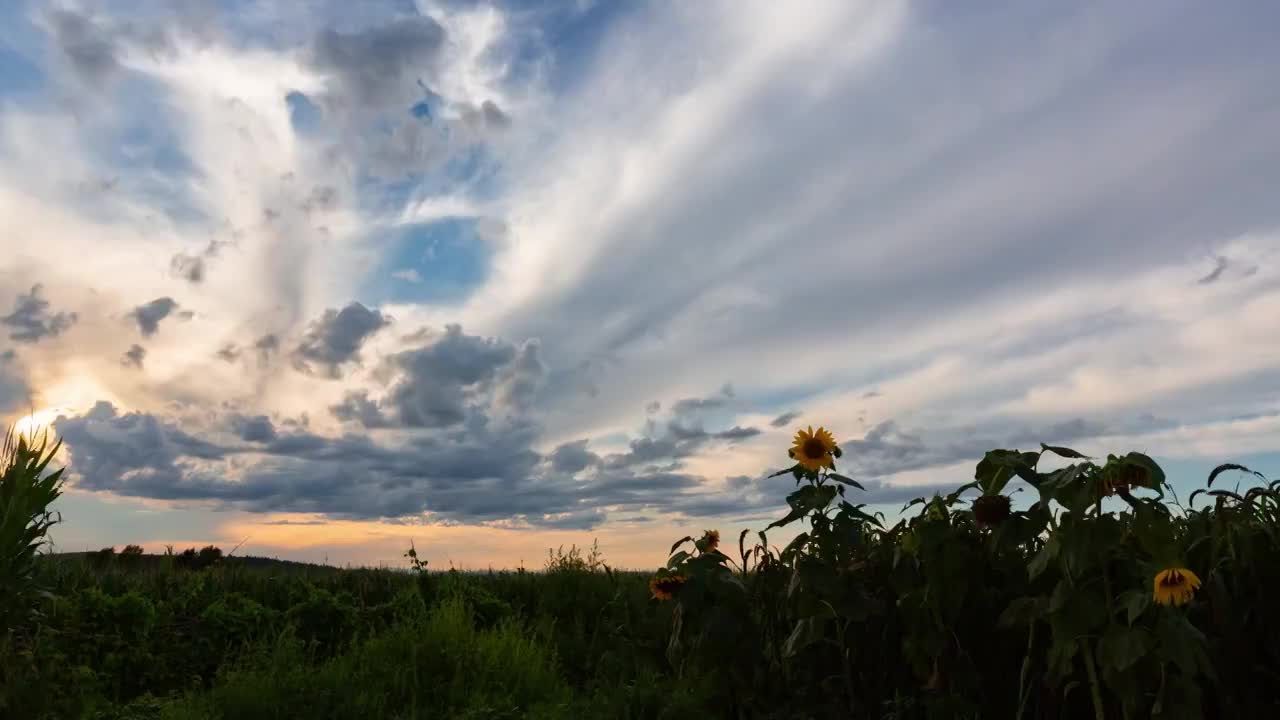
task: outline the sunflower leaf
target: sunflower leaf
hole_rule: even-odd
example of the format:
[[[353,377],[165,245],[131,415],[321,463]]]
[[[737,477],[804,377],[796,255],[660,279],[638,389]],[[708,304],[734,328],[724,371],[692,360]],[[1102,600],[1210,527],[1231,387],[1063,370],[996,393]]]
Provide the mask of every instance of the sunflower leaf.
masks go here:
[[[1224,472],[1234,470],[1250,473],[1260,478],[1265,480],[1265,476],[1260,473],[1240,464],[1232,463],[1224,463],[1214,468],[1209,475],[1206,485],[1211,488],[1216,478]]]
[[[675,553],[675,550],[683,544],[694,540],[693,536],[686,536],[676,542],[670,547],[669,554]]]
[[[865,491],[865,487],[861,484],[843,475],[832,473],[828,473],[829,478],[845,485],[856,487],[857,489]]]

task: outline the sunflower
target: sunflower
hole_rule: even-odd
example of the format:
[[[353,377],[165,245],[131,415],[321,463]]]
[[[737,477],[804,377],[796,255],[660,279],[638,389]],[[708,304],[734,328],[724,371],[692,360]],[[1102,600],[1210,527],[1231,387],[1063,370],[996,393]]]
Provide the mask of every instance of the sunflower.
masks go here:
[[[717,550],[720,540],[720,534],[718,530],[706,530],[697,545],[698,549],[702,552],[709,552]]]
[[[790,456],[802,467],[811,471],[816,471],[823,467],[834,468],[833,456],[837,448],[832,434],[823,427],[819,427],[816,433],[810,425],[807,430],[801,430],[796,433],[793,446],[789,451]]]
[[[1154,579],[1153,597],[1155,602],[1160,604],[1180,606],[1189,602],[1201,584],[1200,578],[1190,570],[1183,568],[1168,568],[1157,573]]]
[[[660,600],[667,600],[672,598],[686,582],[686,578],[678,574],[672,574],[670,575],[656,576],[650,580],[649,588],[653,597]]]
[[[983,495],[973,501],[972,508],[977,523],[984,527],[994,527],[1000,524],[1010,517],[1011,502],[1008,496],[997,494],[995,495]]]

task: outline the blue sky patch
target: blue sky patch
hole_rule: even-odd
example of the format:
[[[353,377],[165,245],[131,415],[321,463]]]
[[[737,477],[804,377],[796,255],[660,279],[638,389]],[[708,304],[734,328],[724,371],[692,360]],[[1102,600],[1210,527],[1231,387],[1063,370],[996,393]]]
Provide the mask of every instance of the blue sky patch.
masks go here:
[[[490,245],[476,233],[476,218],[444,220],[408,226],[400,230],[392,248],[383,254],[384,262],[364,294],[374,304],[386,302],[451,303],[460,301],[485,280],[492,251]]]

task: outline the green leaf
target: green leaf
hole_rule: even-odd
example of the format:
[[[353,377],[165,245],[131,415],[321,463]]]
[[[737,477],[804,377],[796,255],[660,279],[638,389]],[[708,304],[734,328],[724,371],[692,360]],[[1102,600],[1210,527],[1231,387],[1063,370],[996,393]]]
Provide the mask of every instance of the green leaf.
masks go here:
[[[1043,597],[1023,597],[1011,601],[999,618],[999,625],[1003,627],[1024,626],[1031,625],[1044,614],[1047,603]]]
[[[1164,472],[1154,460],[1148,456],[1144,454],[1136,452],[1131,452],[1120,459],[1121,464],[1140,467],[1149,473],[1150,483],[1146,487],[1158,488],[1164,484],[1166,477]]]
[[[674,570],[682,563],[690,557],[690,553],[683,550],[672,555],[668,561],[667,567]]]
[[[1076,459],[1089,459],[1088,456],[1069,448],[1057,446],[1050,446],[1041,442],[1042,451],[1051,452],[1065,458]]]
[[[818,486],[807,485],[795,491],[787,496],[787,502],[792,509],[785,517],[770,524],[766,529],[787,525],[813,512],[825,509],[836,495],[835,486],[831,485]]]
[[[687,542],[693,541],[695,539],[691,536],[686,536],[681,539],[675,542],[671,547],[669,551],[669,555],[674,553],[678,547]]]
[[[1028,573],[1029,579],[1034,580],[1039,576],[1048,568],[1050,563],[1056,558],[1060,548],[1059,537],[1055,535],[1050,538],[1028,565]]]
[[[822,617],[807,617],[799,620],[784,643],[782,648],[784,657],[792,657],[802,650],[822,640],[824,636],[824,630],[826,618]]]
[[[833,473],[829,473],[828,476],[831,479],[843,484],[855,487],[860,490],[865,491],[865,487],[859,483],[843,475]]]
[[[1107,632],[1098,643],[1097,653],[1100,664],[1117,672],[1124,671],[1138,662],[1152,649],[1154,643],[1150,635],[1143,629],[1116,625]]]
[[[1267,479],[1261,473],[1252,470],[1246,466],[1234,463],[1224,463],[1214,468],[1208,476],[1207,486],[1211,487],[1216,478],[1223,472],[1234,470],[1250,473],[1263,480]]]
[[[978,463],[975,470],[975,479],[980,485],[985,494],[998,494],[1015,475],[1034,485],[1038,484],[1039,478],[1034,469],[1041,455],[1036,452],[1020,452],[1016,450],[997,449],[987,452],[983,460]]]
[[[1131,625],[1149,607],[1151,600],[1151,593],[1139,590],[1128,590],[1121,594],[1117,599],[1118,603],[1126,612],[1126,622]]]
[[[768,478],[771,478],[793,473],[799,466],[798,464],[776,472],[768,476]]]

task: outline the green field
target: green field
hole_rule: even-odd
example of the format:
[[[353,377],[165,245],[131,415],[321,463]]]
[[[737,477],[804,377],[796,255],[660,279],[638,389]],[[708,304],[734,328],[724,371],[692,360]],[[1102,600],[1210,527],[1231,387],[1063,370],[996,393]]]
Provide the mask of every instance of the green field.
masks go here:
[[[157,556],[128,552],[36,556],[52,517],[43,514],[58,482],[33,449],[12,454],[0,488],[4,634],[0,638],[0,717],[25,718],[1220,718],[1280,717],[1280,485],[1237,466],[1221,466],[1197,498],[1173,498],[1157,464],[1138,452],[1094,462],[1064,448],[991,452],[976,465],[974,482],[949,496],[920,499],[892,526],[856,505],[857,481],[834,472],[835,446],[775,478],[796,488],[778,522],[802,530],[786,548],[773,547],[764,533],[722,539],[711,531],[676,541],[668,565],[654,573],[617,572],[593,552],[557,551],[536,571],[470,573],[433,571],[407,553],[404,569],[341,569],[252,558],[223,557],[213,548]],[[1038,499],[1025,509],[1011,509],[1004,491],[1019,478]],[[1040,465],[1046,456],[1060,460],[1052,471]]]

